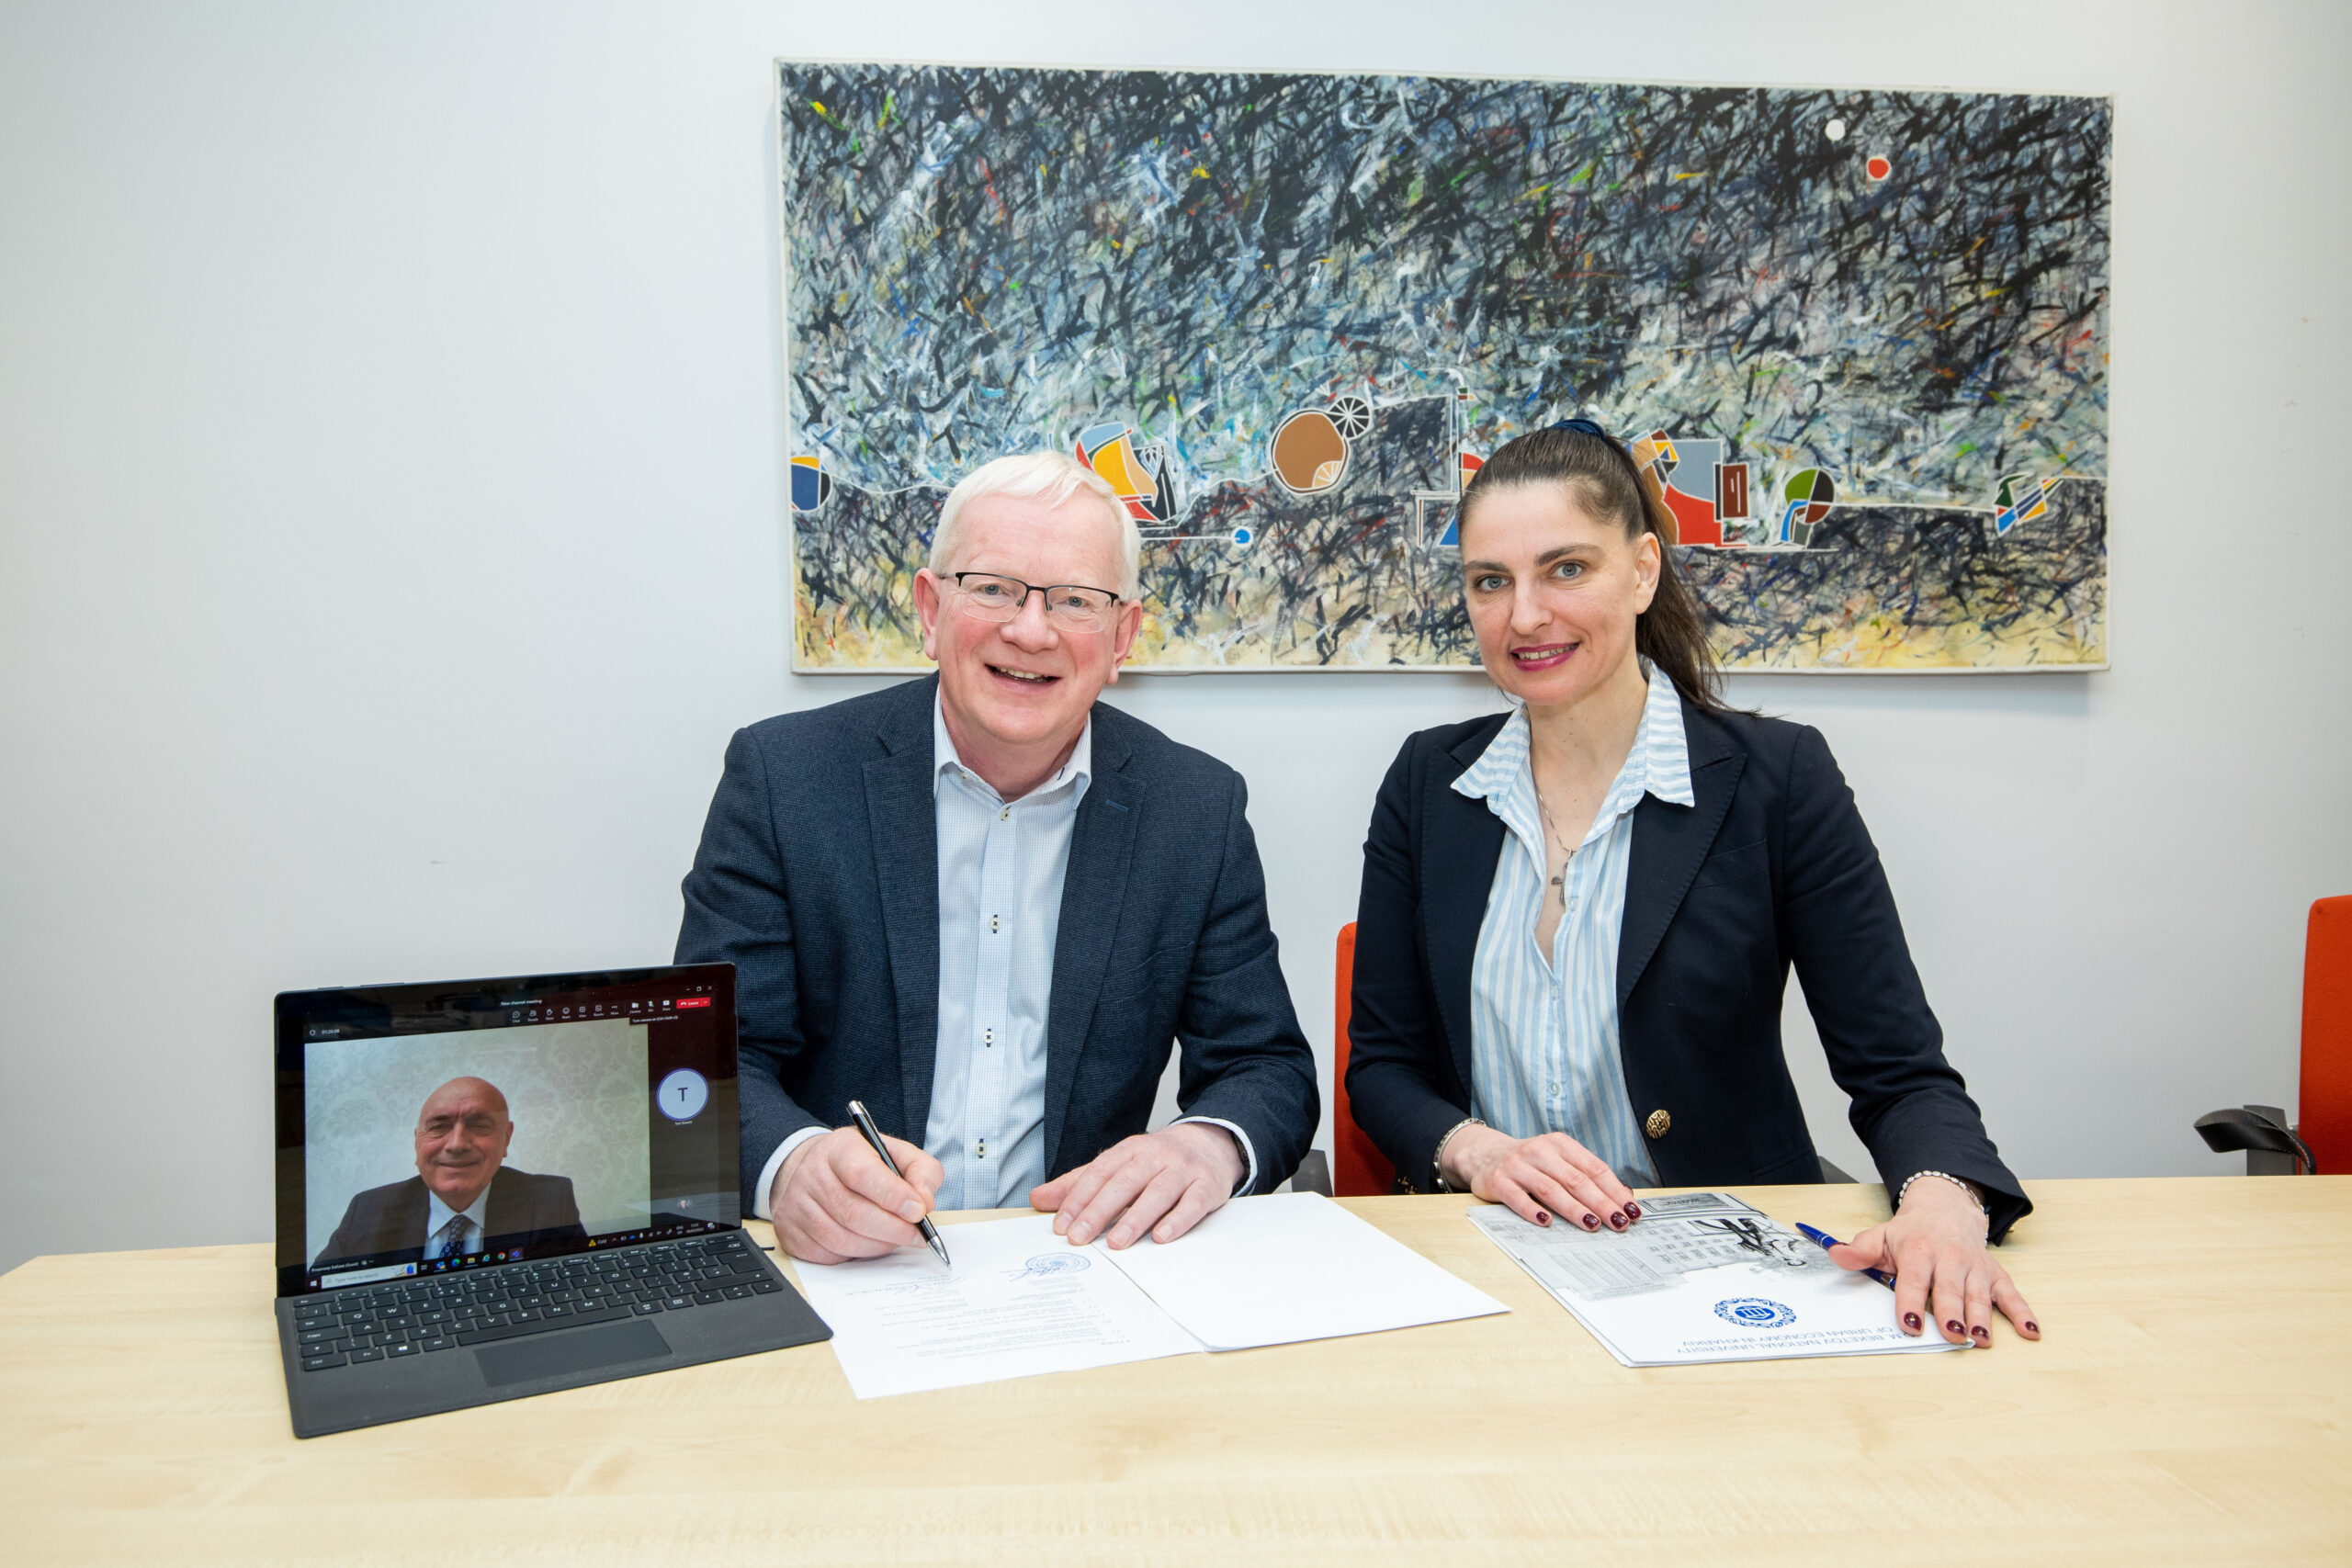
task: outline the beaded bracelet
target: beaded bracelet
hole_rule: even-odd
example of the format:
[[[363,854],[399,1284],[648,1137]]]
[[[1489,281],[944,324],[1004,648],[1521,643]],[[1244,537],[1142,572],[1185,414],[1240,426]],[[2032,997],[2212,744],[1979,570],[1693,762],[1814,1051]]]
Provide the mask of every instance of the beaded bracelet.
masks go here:
[[[1898,1210],[1911,1185],[1923,1177],[1935,1177],[1951,1183],[1960,1188],[1989,1220],[1989,1209],[1970,1184],[1962,1179],[1941,1170],[1923,1169],[1916,1172],[1905,1180],[1897,1190],[1893,1207]]]

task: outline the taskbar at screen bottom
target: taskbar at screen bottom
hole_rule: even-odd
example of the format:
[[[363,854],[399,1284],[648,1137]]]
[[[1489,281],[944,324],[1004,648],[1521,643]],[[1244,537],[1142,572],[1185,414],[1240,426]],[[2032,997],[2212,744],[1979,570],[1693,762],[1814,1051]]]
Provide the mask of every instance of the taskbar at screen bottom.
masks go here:
[[[433,1278],[510,1263],[584,1256],[610,1249],[739,1229],[738,1193],[695,1194],[689,1201],[667,1200],[663,1205],[691,1206],[714,1218],[656,1214],[644,1228],[554,1239],[534,1238],[454,1258],[425,1259],[414,1249],[378,1257],[340,1259],[322,1267],[281,1271],[280,1296]],[[493,1243],[514,1238],[492,1238]]]

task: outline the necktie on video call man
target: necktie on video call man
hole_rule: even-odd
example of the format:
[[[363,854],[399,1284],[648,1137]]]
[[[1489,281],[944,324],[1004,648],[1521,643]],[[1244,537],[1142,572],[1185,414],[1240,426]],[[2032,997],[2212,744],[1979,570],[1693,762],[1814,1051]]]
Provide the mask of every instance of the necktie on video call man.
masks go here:
[[[473,1223],[466,1213],[459,1213],[455,1214],[435,1233],[428,1256],[429,1261],[439,1261],[457,1258],[466,1252]]]

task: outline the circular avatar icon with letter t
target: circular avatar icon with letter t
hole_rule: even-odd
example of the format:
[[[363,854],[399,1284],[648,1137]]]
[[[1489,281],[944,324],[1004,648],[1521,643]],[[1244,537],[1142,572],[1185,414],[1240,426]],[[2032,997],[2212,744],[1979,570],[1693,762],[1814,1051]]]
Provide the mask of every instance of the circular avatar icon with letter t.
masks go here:
[[[709,1101],[709,1085],[704,1076],[693,1069],[680,1068],[671,1072],[662,1079],[656,1089],[657,1105],[663,1115],[673,1122],[685,1122],[698,1115]]]

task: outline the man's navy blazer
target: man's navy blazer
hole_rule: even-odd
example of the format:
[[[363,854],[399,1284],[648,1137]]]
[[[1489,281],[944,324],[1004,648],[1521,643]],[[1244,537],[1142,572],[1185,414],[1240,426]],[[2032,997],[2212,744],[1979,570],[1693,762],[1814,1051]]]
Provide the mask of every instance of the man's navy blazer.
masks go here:
[[[484,1240],[521,1246],[548,1241],[585,1239],[570,1179],[502,1167],[492,1177],[483,1217]],[[362,1191],[354,1197],[318,1261],[413,1251],[421,1253],[426,1243],[431,1200],[421,1176]]]
[[[1646,795],[1636,807],[1616,972],[1623,1071],[1635,1121],[1653,1132],[1646,1148],[1667,1186],[1818,1182],[1820,1167],[1783,1055],[1781,1024],[1786,975],[1793,963],[1836,1079],[1850,1097],[1849,1118],[1891,1190],[1923,1168],[1961,1176],[1984,1188],[1996,1240],[2031,1206],[1995,1150],[1960,1075],[1948,1064],[1879,859],[1849,788],[1818,730],[1782,721],[1697,708],[1682,703],[1694,805],[1683,807]],[[1509,716],[1497,715],[1411,736],[1381,785],[1366,845],[1354,963],[1348,1089],[1353,1117],[1413,1186],[1430,1188],[1436,1145],[1472,1105],[1472,962],[1507,829],[1486,804],[1452,789]]]
[[[777,1145],[803,1127],[846,1125],[845,1102],[862,1099],[883,1132],[922,1145],[934,1073],[940,953],[933,717],[938,678],[932,676],[810,711],[772,717],[734,735],[684,895],[677,963],[732,962],[737,967],[744,1203]],[[1285,1180],[1307,1147],[1320,1113],[1314,1066],[1281,974],[1241,779],[1227,766],[1100,702],[1092,707],[1091,778],[1075,818],[1060,908],[1047,1018],[1044,1149],[1047,1179],[1089,1161],[1123,1137],[1145,1131],[1173,1041],[1183,1044],[1179,1106],[1241,1127],[1255,1149],[1258,1191]]]

